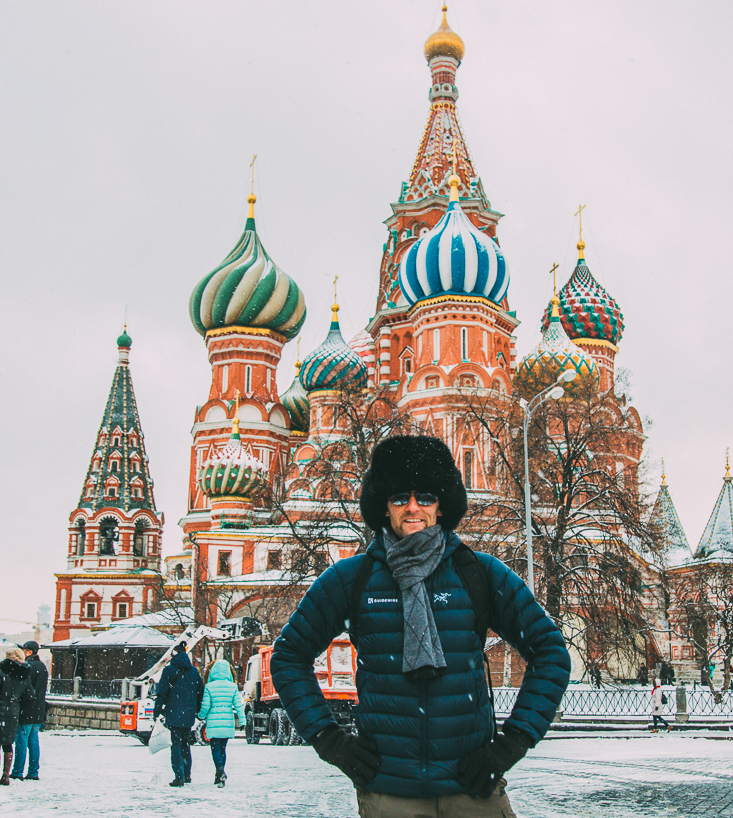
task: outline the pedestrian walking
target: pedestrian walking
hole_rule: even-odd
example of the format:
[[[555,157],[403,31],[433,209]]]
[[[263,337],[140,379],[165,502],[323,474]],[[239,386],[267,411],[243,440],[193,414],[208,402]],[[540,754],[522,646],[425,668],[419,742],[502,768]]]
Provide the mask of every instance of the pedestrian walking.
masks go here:
[[[657,677],[654,684],[651,695],[652,699],[652,709],[653,727],[652,732],[655,733],[659,732],[657,725],[659,721],[667,728],[667,733],[673,729],[663,717],[663,705],[666,704],[666,696],[663,692],[661,685],[661,680]]]
[[[194,668],[186,652],[186,642],[182,642],[175,646],[172,659],[161,675],[154,710],[154,721],[164,714],[166,725],[171,733],[171,764],[174,774],[174,779],[169,785],[173,787],[181,787],[186,783],[191,783],[191,773],[192,761],[190,747],[190,733],[201,705],[203,694],[203,683],[198,670]]]
[[[17,733],[21,707],[34,701],[34,692],[30,682],[31,670],[25,662],[25,653],[19,648],[11,648],[6,653],[6,657],[0,664],[0,742],[3,752],[3,768],[0,785],[9,785],[11,768],[13,761],[13,743]]]
[[[356,785],[360,816],[374,818],[421,816],[514,816],[506,794],[504,774],[541,740],[550,725],[569,680],[570,658],[560,631],[536,601],[523,581],[498,559],[465,547],[454,531],[467,509],[467,494],[449,448],[438,438],[402,436],[387,439],[377,446],[363,480],[360,501],[362,516],[375,535],[365,554],[339,560],[316,579],[277,639],[271,661],[272,679],[293,726],[323,760],[338,767]],[[339,727],[320,689],[314,672],[313,661],[345,627],[357,649],[358,737]],[[528,661],[524,679],[511,714],[497,733],[484,667],[487,627],[515,648]]]
[[[48,670],[37,654],[41,646],[35,641],[31,640],[21,646],[26,662],[30,669],[30,682],[34,692],[34,701],[21,705],[18,728],[15,739],[15,758],[10,778],[21,780],[39,781],[40,754],[39,732],[46,718],[46,696],[48,680]],[[24,775],[26,756],[28,754],[28,775]]]
[[[227,777],[225,771],[227,741],[234,737],[235,731],[234,713],[236,712],[240,726],[244,725],[245,719],[243,702],[239,689],[234,681],[230,664],[223,660],[216,660],[210,668],[204,690],[203,699],[198,717],[206,720],[206,736],[209,741],[215,769],[215,785],[224,788]]]

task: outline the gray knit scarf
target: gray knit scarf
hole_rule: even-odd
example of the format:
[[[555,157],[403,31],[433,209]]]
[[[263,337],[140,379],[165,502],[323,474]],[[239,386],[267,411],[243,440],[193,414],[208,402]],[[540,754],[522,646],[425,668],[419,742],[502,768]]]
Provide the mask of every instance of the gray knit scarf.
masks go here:
[[[430,576],[439,564],[444,554],[446,542],[444,533],[438,524],[398,540],[392,531],[384,529],[384,538],[387,562],[402,592],[404,624],[403,673],[414,673],[422,668],[426,668],[416,677],[430,678],[438,674],[437,669],[446,668],[446,663],[425,584],[426,578]]]

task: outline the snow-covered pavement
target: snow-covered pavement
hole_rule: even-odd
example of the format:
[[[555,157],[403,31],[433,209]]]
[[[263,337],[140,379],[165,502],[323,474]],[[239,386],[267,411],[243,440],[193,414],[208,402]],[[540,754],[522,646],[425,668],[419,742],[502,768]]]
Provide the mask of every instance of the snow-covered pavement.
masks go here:
[[[13,782],[0,793],[0,815],[26,814],[39,818],[94,815],[155,816],[238,818],[349,818],[357,815],[355,797],[348,780],[335,769],[320,762],[310,747],[250,746],[240,739],[229,742],[227,770],[229,777],[225,789],[213,787],[213,766],[208,747],[193,746],[193,784],[180,790],[167,787],[172,777],[167,750],[152,757],[137,741],[114,733],[42,733],[41,782]],[[676,733],[632,738],[566,738],[544,741],[509,774],[509,794],[518,818],[633,818],[637,816],[733,816],[733,742]]]

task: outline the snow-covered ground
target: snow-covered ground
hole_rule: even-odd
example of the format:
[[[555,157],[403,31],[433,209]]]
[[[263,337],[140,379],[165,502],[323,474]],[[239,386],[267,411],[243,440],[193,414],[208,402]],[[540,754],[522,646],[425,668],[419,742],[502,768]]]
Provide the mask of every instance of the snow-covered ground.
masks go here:
[[[116,734],[58,732],[41,734],[42,750],[41,782],[13,782],[0,793],[1,815],[64,816],[121,815],[235,818],[267,818],[285,816],[296,818],[348,818],[357,815],[354,793],[347,779],[332,767],[322,763],[309,747],[250,746],[240,739],[229,741],[227,770],[229,778],[224,789],[213,787],[214,772],[208,747],[193,746],[193,784],[179,790],[167,786],[172,777],[167,750],[153,756],[135,740]],[[630,738],[606,737],[553,738],[540,744],[509,774],[509,794],[518,818],[610,818],[733,815],[733,742],[677,733]]]

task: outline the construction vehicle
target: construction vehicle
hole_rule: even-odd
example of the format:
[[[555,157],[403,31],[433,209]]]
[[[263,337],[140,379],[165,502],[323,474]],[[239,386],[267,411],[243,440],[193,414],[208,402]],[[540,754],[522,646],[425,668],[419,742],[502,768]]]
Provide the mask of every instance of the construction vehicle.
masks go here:
[[[263,737],[268,737],[273,745],[293,745],[303,743],[290,722],[273,686],[270,670],[273,645],[259,649],[248,661],[245,677],[243,695],[245,707],[245,736],[248,744],[258,744]],[[356,652],[347,635],[343,634],[334,640],[323,654],[316,659],[314,667],[318,683],[339,725],[350,730],[354,730],[353,709],[358,702],[354,678],[356,669]]]
[[[188,655],[202,639],[207,638],[219,641],[230,641],[233,637],[232,628],[221,629],[204,626],[196,627],[190,626],[179,635],[171,646],[151,668],[134,680],[125,680],[120,707],[120,731],[128,735],[135,735],[143,744],[147,745],[154,726],[153,716],[157,684],[165,668],[173,655],[175,646],[185,640]],[[197,720],[192,731],[192,742],[205,743],[204,723]]]

